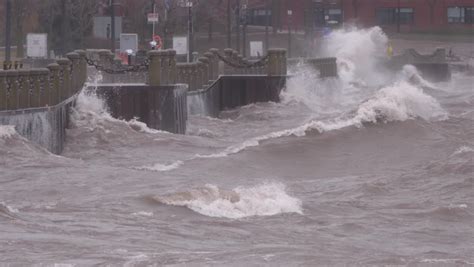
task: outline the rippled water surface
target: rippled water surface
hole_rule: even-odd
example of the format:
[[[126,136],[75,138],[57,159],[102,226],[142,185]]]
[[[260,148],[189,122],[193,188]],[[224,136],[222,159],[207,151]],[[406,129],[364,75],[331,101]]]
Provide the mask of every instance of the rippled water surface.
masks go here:
[[[157,265],[305,266],[324,265],[474,265],[474,78],[455,73],[451,82],[433,83],[423,80],[410,65],[398,73],[385,74],[369,59],[362,66],[359,61],[380,48],[387,38],[375,28],[349,34],[363,45],[363,51],[342,46],[325,52],[339,57],[341,77],[335,80],[319,81],[311,70],[297,68],[282,96],[282,103],[259,103],[223,112],[219,118],[196,116],[190,118],[187,135],[182,136],[153,130],[136,121],[126,122],[111,118],[98,98],[81,94],[72,117],[65,152],[60,156],[54,155],[18,136],[12,127],[0,125],[0,260],[3,264],[26,265],[32,264],[77,266],[101,264],[138,266]],[[337,44],[349,33],[332,36]]]

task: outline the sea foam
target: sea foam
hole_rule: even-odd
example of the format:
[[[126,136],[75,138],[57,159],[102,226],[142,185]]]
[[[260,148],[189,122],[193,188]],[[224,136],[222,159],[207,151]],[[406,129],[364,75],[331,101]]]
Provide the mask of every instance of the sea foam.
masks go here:
[[[213,217],[219,217],[233,219],[255,216],[270,216],[285,213],[290,213],[303,214],[302,205],[301,200],[288,195],[284,184],[278,183],[266,183],[252,187],[238,187],[232,190],[225,190],[213,185],[207,185],[201,188],[193,189],[188,191],[161,196],[154,197],[155,200],[162,204],[186,207],[202,215]]]

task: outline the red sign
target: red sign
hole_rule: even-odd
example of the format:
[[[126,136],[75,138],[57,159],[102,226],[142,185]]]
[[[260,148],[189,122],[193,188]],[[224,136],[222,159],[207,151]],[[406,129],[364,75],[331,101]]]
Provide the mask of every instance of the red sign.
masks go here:
[[[156,43],[156,48],[162,48],[162,40],[160,36],[159,35],[155,35],[154,34],[153,39]]]

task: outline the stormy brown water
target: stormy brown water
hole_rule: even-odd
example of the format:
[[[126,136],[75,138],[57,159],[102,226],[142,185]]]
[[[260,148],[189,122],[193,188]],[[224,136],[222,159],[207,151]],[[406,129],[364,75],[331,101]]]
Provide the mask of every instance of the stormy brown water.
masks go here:
[[[410,67],[385,79],[381,85],[347,65],[349,70],[342,70],[340,80],[319,81],[311,70],[297,69],[282,97],[282,103],[261,103],[224,112],[219,119],[196,116],[190,118],[188,134],[184,136],[151,130],[137,122],[127,122],[111,119],[99,100],[91,96],[81,95],[68,132],[66,149],[62,156],[53,155],[17,135],[11,127],[0,126],[0,258],[1,264],[59,266],[117,265],[137,266],[160,265],[268,266],[361,265],[474,265],[474,78],[455,73],[451,82],[433,84],[424,80]]]

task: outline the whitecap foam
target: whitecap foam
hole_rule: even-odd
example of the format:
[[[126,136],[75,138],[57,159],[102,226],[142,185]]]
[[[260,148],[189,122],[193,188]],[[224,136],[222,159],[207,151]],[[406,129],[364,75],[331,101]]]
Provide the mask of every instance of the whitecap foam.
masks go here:
[[[135,213],[131,214],[134,216],[152,217],[154,215],[153,212],[140,211]]]
[[[173,170],[178,168],[185,163],[182,161],[176,161],[170,164],[164,164],[158,163],[153,165],[147,166],[136,167],[135,169],[142,170],[155,171],[164,172]]]
[[[258,146],[263,141],[278,138],[292,136],[300,137],[305,136],[308,131],[316,130],[321,133],[336,130],[353,126],[360,127],[365,123],[369,123],[401,121],[420,118],[429,121],[433,121],[444,120],[448,118],[448,114],[440,105],[436,99],[424,93],[423,90],[407,82],[398,82],[390,86],[381,89],[372,97],[360,104],[356,111],[351,115],[344,114],[334,119],[324,121],[318,120],[310,120],[304,124],[297,127],[274,132],[252,138],[238,144],[230,146],[220,152],[207,155],[196,154],[194,158],[219,158],[224,157],[241,152],[247,148]]]
[[[360,105],[354,118],[358,122],[377,122],[378,120],[382,120],[386,122],[395,121],[404,121],[408,119],[421,118],[425,120],[442,120],[447,119],[448,115],[446,111],[442,108],[436,99],[424,93],[423,90],[406,82],[401,81],[380,90],[371,98]]]
[[[0,125],[0,138],[4,139],[9,138],[10,138],[18,133],[16,131],[15,129],[15,126],[11,125]]]
[[[108,129],[104,127],[107,122],[122,124],[138,132],[152,134],[169,134],[169,132],[149,128],[145,123],[141,122],[136,118],[128,121],[117,119],[112,117],[106,104],[93,90],[83,90],[78,96],[75,107],[73,108],[72,121],[73,125],[79,127],[83,127],[92,131],[95,129],[102,129],[105,133],[109,133]]]
[[[290,213],[303,214],[302,207],[302,202],[298,199],[288,195],[284,184],[278,183],[266,183],[252,187],[238,187],[232,190],[225,190],[213,185],[207,185],[203,187],[179,193],[176,193],[160,197],[161,196],[154,197],[155,200],[163,204],[177,206],[184,206],[200,214],[211,217],[219,217],[223,218],[236,219],[254,216],[271,216],[284,213]]]
[[[474,148],[467,146],[462,146],[456,150],[452,155],[452,156],[466,153],[474,152]]]

